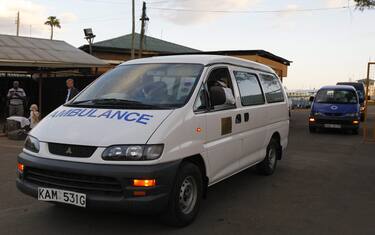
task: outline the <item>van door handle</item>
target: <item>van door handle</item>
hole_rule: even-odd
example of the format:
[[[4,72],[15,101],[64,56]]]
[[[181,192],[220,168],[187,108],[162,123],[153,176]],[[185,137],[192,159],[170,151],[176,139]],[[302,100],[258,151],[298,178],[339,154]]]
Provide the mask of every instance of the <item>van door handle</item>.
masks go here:
[[[249,113],[245,113],[244,116],[244,121],[247,122],[249,121]]]
[[[241,114],[237,114],[235,119],[235,123],[238,124],[242,122],[242,118]]]

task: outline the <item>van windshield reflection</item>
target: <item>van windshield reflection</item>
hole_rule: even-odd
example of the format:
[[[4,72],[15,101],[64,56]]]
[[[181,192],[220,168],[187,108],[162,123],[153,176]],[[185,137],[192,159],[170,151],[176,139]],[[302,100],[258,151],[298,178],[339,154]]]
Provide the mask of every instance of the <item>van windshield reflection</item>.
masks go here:
[[[66,105],[70,106],[111,107],[115,108],[166,109],[171,109],[181,107],[187,103],[203,70],[203,65],[199,64],[137,64],[135,65],[123,65],[116,68],[102,76],[85,90],[77,97]]]

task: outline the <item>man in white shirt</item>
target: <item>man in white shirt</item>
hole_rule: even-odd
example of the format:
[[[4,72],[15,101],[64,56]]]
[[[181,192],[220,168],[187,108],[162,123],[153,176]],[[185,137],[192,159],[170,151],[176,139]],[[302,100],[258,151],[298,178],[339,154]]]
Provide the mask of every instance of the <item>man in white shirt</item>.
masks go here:
[[[9,101],[9,116],[24,116],[24,104],[26,97],[25,91],[21,88],[19,87],[19,83],[18,81],[14,81],[13,84],[13,88],[9,89],[7,96],[7,98]]]

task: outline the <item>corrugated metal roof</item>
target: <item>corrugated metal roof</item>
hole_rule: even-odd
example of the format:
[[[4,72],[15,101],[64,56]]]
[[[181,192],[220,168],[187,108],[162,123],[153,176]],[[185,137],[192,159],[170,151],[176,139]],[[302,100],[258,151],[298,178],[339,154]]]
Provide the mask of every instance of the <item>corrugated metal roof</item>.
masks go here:
[[[20,37],[8,35],[0,35],[0,66],[29,67],[42,67],[61,68],[65,67],[74,68],[98,67],[107,65],[105,62],[78,49],[64,41],[43,39],[37,38]]]
[[[145,42],[144,51],[162,52],[175,53],[179,53],[200,52],[198,50],[180,45],[166,41],[155,38],[149,36],[145,36]],[[94,43],[93,46],[97,48],[99,47],[114,48],[124,50],[131,50],[131,46],[132,34],[126,35],[111,39]],[[135,49],[139,51],[140,42],[140,34],[135,33]]]

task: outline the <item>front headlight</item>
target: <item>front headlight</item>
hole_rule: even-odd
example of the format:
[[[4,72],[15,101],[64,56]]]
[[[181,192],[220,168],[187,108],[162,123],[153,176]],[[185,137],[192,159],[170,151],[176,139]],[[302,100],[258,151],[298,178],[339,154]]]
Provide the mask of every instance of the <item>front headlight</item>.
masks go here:
[[[24,144],[24,148],[30,151],[37,153],[39,152],[40,148],[39,140],[36,138],[31,136],[27,136],[27,137]]]
[[[111,146],[105,149],[102,155],[102,159],[104,160],[111,161],[132,161],[153,160],[158,159],[162,154],[164,146],[160,144],[161,145],[125,145]]]
[[[360,106],[360,111],[363,112],[365,111],[365,107],[363,105],[361,108]]]
[[[320,112],[316,112],[312,115],[317,116],[323,116],[324,114]]]

